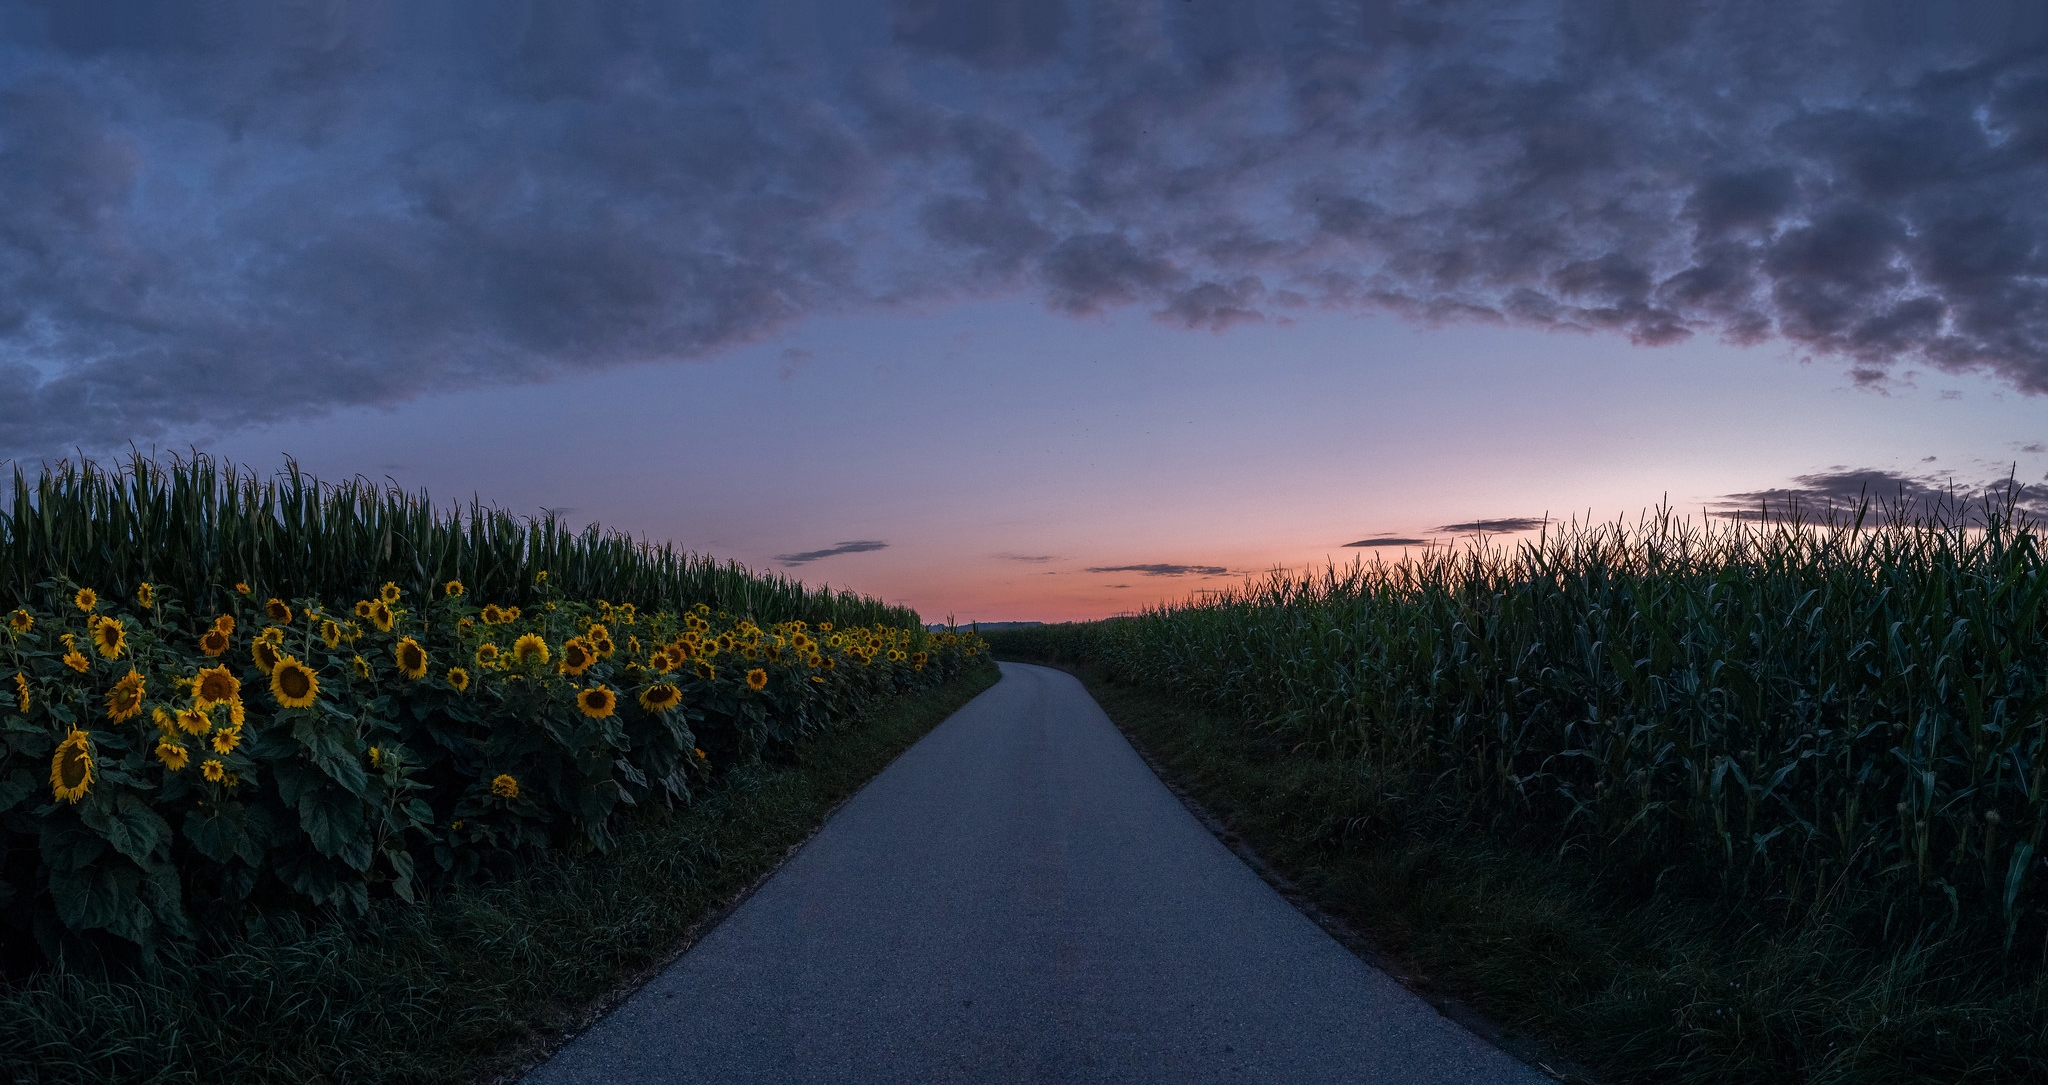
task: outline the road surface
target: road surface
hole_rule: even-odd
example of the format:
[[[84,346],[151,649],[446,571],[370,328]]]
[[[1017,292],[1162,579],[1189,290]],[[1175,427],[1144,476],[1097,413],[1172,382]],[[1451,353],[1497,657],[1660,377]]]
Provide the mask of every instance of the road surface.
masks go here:
[[[666,1082],[1356,1082],[1533,1085],[1548,1079],[1472,1035],[1346,950],[1270,888],[1206,830],[1155,777],[1073,677],[1055,670],[1005,662],[1002,681],[939,726],[855,796],[754,895],[651,983],[527,1078],[529,1084]]]

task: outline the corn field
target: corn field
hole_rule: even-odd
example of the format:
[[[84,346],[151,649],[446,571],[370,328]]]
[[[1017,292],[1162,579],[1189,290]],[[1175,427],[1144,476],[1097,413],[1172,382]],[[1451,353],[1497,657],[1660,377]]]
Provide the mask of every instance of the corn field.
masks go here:
[[[358,479],[331,485],[308,478],[292,463],[269,479],[202,454],[159,462],[138,454],[115,468],[65,462],[43,469],[31,480],[17,464],[8,503],[0,513],[0,609],[40,601],[45,582],[110,585],[156,584],[193,607],[224,604],[231,585],[245,582],[266,596],[354,600],[392,581],[421,599],[449,580],[460,580],[478,596],[520,606],[534,598],[535,572],[548,570],[555,590],[568,597],[630,603],[644,611],[678,611],[699,603],[761,621],[801,620],[909,628],[919,622],[915,612],[854,594],[810,590],[799,582],[592,527],[573,533],[554,517],[522,518],[478,502],[438,510],[426,495]]]
[[[1596,856],[1603,869],[1761,903],[1784,914],[1853,916],[1873,936],[1903,944],[1919,934],[1972,932],[2016,962],[2048,955],[2048,894],[2040,851],[2048,807],[2048,583],[2037,533],[2011,493],[1979,505],[1946,505],[1916,519],[1857,510],[1811,522],[1693,524],[1661,513],[1634,523],[1566,527],[1519,546],[1432,550],[1413,560],[1267,577],[1224,595],[1104,622],[992,633],[1003,654],[1098,663],[1119,679],[1191,695],[1270,727],[1280,739],[1357,758],[1375,780],[1406,780],[1411,793],[1514,837]]]
[[[913,613],[594,532],[573,536],[474,506],[467,515],[437,514],[423,498],[361,485],[325,487],[294,474],[263,483],[203,461],[161,467],[139,459],[119,473],[61,467],[18,489],[12,515],[1,521],[13,607],[0,611],[0,960],[15,972],[49,961],[153,961],[165,949],[206,943],[274,910],[362,913],[378,897],[412,901],[445,885],[512,872],[542,848],[607,848],[617,816],[637,804],[689,802],[693,785],[893,698],[942,683],[984,656],[977,637],[924,631]]]

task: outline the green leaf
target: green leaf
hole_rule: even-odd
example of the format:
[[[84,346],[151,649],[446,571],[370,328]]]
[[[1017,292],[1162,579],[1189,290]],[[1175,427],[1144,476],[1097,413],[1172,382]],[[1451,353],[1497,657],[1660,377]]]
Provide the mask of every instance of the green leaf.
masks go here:
[[[358,871],[368,869],[372,849],[367,837],[364,805],[352,796],[332,788],[324,788],[302,795],[299,807],[300,821],[315,849],[325,856],[340,859]]]
[[[251,831],[248,809],[240,803],[214,806],[206,811],[196,810],[187,815],[184,826],[185,835],[202,855],[219,863],[225,863],[232,857],[238,856],[251,867],[259,866],[265,849],[257,834]]]
[[[36,779],[27,769],[18,769],[0,782],[0,812],[4,812],[34,793],[36,789]]]
[[[107,928],[137,941],[129,932],[138,933],[149,924],[149,912],[137,894],[143,880],[143,871],[131,863],[115,860],[72,871],[52,871],[50,878],[50,892],[59,917],[67,927],[76,930]]]
[[[154,852],[171,839],[170,825],[137,795],[124,792],[114,797],[84,804],[80,809],[80,819],[85,825],[101,834],[117,851],[138,863],[147,864]]]
[[[101,856],[106,851],[106,840],[102,835],[87,828],[72,817],[59,815],[45,819],[40,829],[39,848],[44,861],[53,872],[68,872],[83,869]]]

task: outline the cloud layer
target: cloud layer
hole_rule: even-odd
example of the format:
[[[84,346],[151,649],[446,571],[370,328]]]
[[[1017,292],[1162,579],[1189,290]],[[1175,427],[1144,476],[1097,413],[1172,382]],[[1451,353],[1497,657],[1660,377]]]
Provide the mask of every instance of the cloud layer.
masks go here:
[[[1076,315],[1133,305],[1176,325],[1218,329],[1316,308],[1392,310],[1422,321],[1481,320],[1623,335],[1653,345],[1702,334],[1741,343],[1783,341],[1877,383],[1901,366],[1983,371],[2028,392],[2048,384],[2048,9],[2036,3],[1521,3],[1280,0],[922,0],[651,5],[629,1],[0,0],[0,454],[31,454],[399,401],[433,391],[563,378],[591,369],[701,357],[820,312],[1023,291]]]
[[[857,540],[837,543],[829,548],[779,555],[774,560],[786,566],[795,566],[807,564],[825,558],[846,554],[872,552],[887,548],[888,542],[877,540]]]
[[[1218,566],[1160,563],[1089,567],[1087,571],[1095,574],[1134,572],[1149,576],[1164,576],[1173,577],[1189,575],[1206,576],[1222,576],[1228,573],[1227,567]]]

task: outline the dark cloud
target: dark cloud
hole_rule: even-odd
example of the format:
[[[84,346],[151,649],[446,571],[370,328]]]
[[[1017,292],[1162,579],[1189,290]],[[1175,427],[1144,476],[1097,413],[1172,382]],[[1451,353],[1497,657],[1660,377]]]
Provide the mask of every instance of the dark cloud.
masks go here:
[[[1228,571],[1225,567],[1218,566],[1155,563],[1097,567],[1090,567],[1086,570],[1091,573],[1137,572],[1149,576],[1181,576],[1185,575],[1216,576],[1226,575]]]
[[[1344,548],[1401,547],[1408,546],[1427,545],[1429,540],[1417,538],[1395,537],[1384,537],[1361,540],[1343,544]]]
[[[1959,480],[1953,473],[1911,474],[1894,470],[1837,466],[1822,472],[1795,476],[1786,487],[1723,495],[1709,505],[1709,512],[1718,517],[1742,520],[1822,519],[1866,507],[1873,517],[1976,517],[1987,504],[2039,517],[2048,514],[2048,490],[2028,489],[2009,478],[1972,481]]]
[[[2048,389],[2048,6],[2012,0],[1957,5],[1375,0],[1366,4],[1230,0],[874,0],[649,4],[633,0],[424,0],[409,4],[278,3],[273,0],[0,0],[0,455],[100,447],[488,385],[707,356],[822,312],[1028,290],[1074,315],[1136,305],[1165,323],[1220,330],[1309,308],[1379,309],[1424,322],[1485,321],[1623,335],[1652,346],[1703,334],[1742,344],[1779,340],[1877,385],[1901,368],[1983,372],[2029,393]]]
[[[1055,556],[1045,555],[1032,555],[1004,554],[998,556],[1005,560],[1026,563],[1042,564],[1056,560]]]
[[[1448,524],[1437,527],[1435,531],[1451,533],[1508,533],[1535,530],[1550,522],[1547,517],[1507,517],[1495,519],[1487,519]]]
[[[838,543],[828,548],[791,554],[778,555],[775,560],[787,566],[803,565],[821,559],[843,554],[871,552],[887,548],[888,543],[877,540],[857,540]]]

